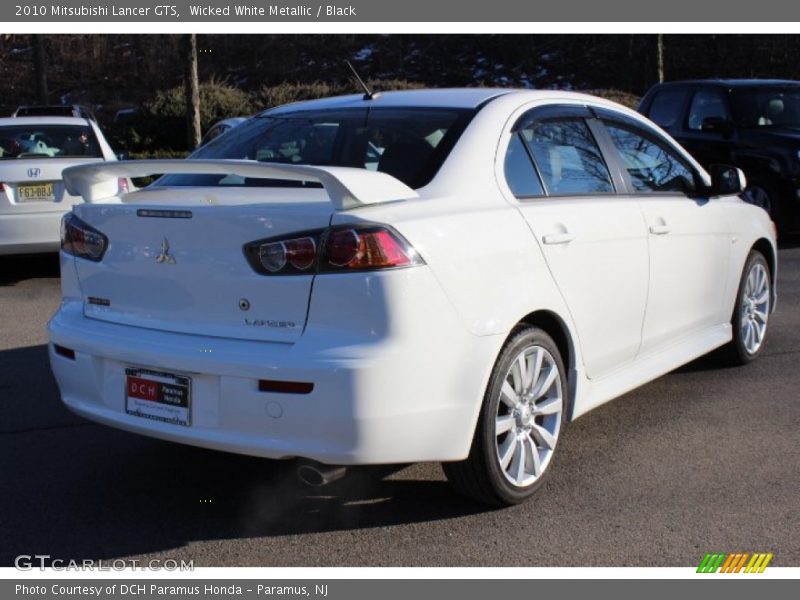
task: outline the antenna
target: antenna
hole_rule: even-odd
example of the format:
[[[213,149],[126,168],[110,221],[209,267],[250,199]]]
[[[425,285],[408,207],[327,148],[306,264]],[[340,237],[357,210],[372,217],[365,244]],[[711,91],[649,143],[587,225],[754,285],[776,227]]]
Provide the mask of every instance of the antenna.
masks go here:
[[[344,60],[345,64],[349,67],[356,81],[365,93],[363,97],[364,100],[372,100],[377,94],[372,91],[368,87],[349,60]]]

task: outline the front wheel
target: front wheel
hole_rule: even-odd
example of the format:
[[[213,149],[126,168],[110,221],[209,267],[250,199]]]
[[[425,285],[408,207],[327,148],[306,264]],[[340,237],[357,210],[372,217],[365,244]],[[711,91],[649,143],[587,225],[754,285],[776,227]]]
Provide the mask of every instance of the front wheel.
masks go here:
[[[521,502],[533,494],[542,483],[550,468],[562,427],[566,402],[567,384],[564,365],[556,344],[547,333],[537,327],[529,327],[516,332],[506,344],[495,365],[484,399],[469,455],[465,461],[443,464],[445,473],[458,492],[481,503],[492,505],[509,505]]]
[[[762,351],[767,332],[771,308],[771,278],[768,264],[764,256],[756,250],[752,250],[747,259],[738,290],[736,302],[732,319],[733,338],[727,348],[729,363],[736,365],[744,365],[754,360]]]

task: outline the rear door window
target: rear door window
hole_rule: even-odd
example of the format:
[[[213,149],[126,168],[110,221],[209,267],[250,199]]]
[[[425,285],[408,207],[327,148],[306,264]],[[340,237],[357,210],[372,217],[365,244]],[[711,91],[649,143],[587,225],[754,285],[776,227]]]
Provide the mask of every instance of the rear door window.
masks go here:
[[[582,118],[566,117],[557,117],[535,122],[519,131],[531,153],[549,195],[576,195],[614,192],[612,180],[599,148],[587,124]]]

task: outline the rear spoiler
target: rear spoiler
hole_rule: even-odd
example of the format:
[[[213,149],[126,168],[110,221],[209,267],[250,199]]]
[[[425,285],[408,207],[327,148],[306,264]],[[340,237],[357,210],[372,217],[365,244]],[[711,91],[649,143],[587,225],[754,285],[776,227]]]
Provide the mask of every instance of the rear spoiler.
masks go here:
[[[277,179],[320,182],[325,189],[334,207],[339,211],[366,205],[416,198],[418,194],[399,180],[385,173],[358,168],[292,165],[244,160],[221,160],[187,159],[174,160],[113,161],[69,167],[63,171],[63,178],[69,194],[82,196],[85,202],[94,203],[109,199],[117,195],[119,178],[132,178],[166,174],[198,174],[235,175],[252,178]]]

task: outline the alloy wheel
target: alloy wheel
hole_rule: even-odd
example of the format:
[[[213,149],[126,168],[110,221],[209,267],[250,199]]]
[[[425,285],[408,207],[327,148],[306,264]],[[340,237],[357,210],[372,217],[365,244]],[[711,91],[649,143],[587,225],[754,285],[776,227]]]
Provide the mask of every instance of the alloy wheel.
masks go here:
[[[531,346],[522,350],[513,361],[504,378],[495,417],[495,442],[496,456],[503,474],[509,483],[520,488],[531,485],[544,473],[553,455],[560,430],[564,401],[558,364],[548,350],[540,346]]]
[[[741,330],[741,336],[745,350],[751,355],[757,352],[763,342],[766,333],[770,301],[769,276],[765,267],[761,262],[754,262],[746,278],[741,300],[741,320],[740,324]]]

